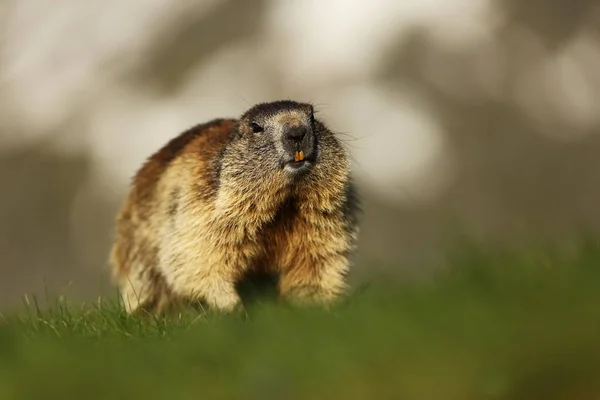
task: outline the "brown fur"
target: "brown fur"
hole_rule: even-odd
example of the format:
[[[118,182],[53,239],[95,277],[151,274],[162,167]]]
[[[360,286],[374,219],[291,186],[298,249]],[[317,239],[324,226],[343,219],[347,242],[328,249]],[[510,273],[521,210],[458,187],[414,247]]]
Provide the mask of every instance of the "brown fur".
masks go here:
[[[135,176],[131,189],[118,216],[116,237],[110,260],[125,306],[131,312],[139,308],[160,311],[178,300],[206,302],[209,306],[226,311],[238,308],[241,302],[234,286],[246,273],[257,270],[277,272],[280,276],[279,289],[282,296],[295,301],[332,302],[344,292],[349,255],[355,247],[358,230],[356,216],[358,208],[354,187],[351,181],[348,155],[332,133],[312,116],[312,105],[287,101],[256,105],[239,119],[219,119],[194,127],[172,140],[148,159]],[[316,141],[312,167],[304,174],[292,174],[282,166],[289,152],[281,146],[285,133],[297,126],[311,126]],[[262,134],[251,131],[254,120],[266,126]]]

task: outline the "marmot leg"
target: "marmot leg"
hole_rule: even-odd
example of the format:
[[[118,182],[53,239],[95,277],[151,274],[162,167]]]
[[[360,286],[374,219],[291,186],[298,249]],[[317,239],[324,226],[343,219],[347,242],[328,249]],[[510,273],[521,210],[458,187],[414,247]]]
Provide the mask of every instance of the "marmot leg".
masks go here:
[[[307,254],[305,257],[295,257],[296,262],[283,268],[279,284],[279,290],[282,297],[294,303],[305,304],[318,304],[325,305],[331,303],[340,297],[343,293],[346,287],[344,280],[345,274],[348,268],[348,261],[346,257],[339,255],[326,257],[312,256]]]
[[[132,268],[131,272],[127,275],[119,277],[119,289],[121,300],[127,312],[130,313],[143,310],[153,313],[159,313],[166,309],[171,301],[171,294],[162,276],[152,268]]]
[[[238,276],[246,270],[245,264],[234,265],[214,249],[210,256],[200,260],[195,252],[187,250],[189,248],[179,249],[174,245],[166,247],[161,255],[161,260],[169,286],[173,288],[175,296],[188,299],[192,301],[203,301],[211,308],[226,312],[233,311],[241,306],[241,299],[236,290],[235,286]],[[190,246],[191,250],[200,247]]]
[[[199,294],[208,305],[212,308],[227,312],[233,311],[241,307],[241,299],[235,288],[236,281],[231,274],[223,274],[221,271],[208,274],[199,279],[194,286],[198,289]]]

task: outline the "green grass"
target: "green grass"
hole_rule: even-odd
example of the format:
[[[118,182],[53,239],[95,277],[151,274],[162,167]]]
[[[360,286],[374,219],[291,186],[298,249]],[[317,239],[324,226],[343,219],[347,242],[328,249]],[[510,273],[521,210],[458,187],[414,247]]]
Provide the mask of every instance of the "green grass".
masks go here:
[[[589,399],[600,398],[600,246],[588,243],[573,255],[541,251],[534,254],[483,253],[472,250],[454,257],[452,267],[432,280],[400,284],[374,284],[351,297],[346,303],[331,311],[292,309],[269,299],[250,303],[247,319],[193,311],[167,317],[129,317],[113,302],[76,306],[62,302],[48,310],[38,310],[31,300],[27,311],[6,317],[0,332],[0,400],[92,398],[121,399],[186,398],[325,399]]]

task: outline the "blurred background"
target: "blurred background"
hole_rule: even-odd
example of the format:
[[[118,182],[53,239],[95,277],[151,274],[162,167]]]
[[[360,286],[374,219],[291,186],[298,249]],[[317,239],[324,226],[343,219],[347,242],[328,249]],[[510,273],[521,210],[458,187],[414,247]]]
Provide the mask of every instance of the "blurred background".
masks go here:
[[[115,216],[132,176],[143,160],[172,137],[193,125],[216,117],[238,116],[254,103],[287,98],[311,102],[352,153],[356,178],[365,199],[360,247],[351,279],[357,284],[391,276],[400,279],[414,277],[443,266],[446,255],[458,239],[485,245],[511,247],[533,242],[562,246],[600,229],[600,6],[593,0],[432,0],[420,2],[389,0],[336,0],[272,1],[64,0],[59,3],[37,0],[4,0],[0,6],[0,309],[19,305],[25,292],[43,297],[46,291],[90,299],[111,290],[106,262]]]

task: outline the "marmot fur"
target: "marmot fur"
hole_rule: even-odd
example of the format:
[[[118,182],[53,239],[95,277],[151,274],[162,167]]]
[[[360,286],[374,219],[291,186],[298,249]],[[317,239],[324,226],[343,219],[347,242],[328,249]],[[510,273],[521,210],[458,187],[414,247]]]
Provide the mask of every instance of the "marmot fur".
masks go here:
[[[235,284],[249,271],[274,271],[279,275],[278,292],[286,299],[327,304],[344,293],[350,255],[356,246],[358,204],[354,185],[351,180],[349,156],[332,132],[320,121],[315,119],[312,105],[288,100],[255,105],[238,119],[216,119],[189,129],[173,139],[147,160],[134,177],[130,191],[117,219],[116,239],[111,252],[110,263],[125,307],[130,312],[140,308],[153,312],[159,312],[175,301],[201,301],[218,310],[230,311],[242,306]]]

